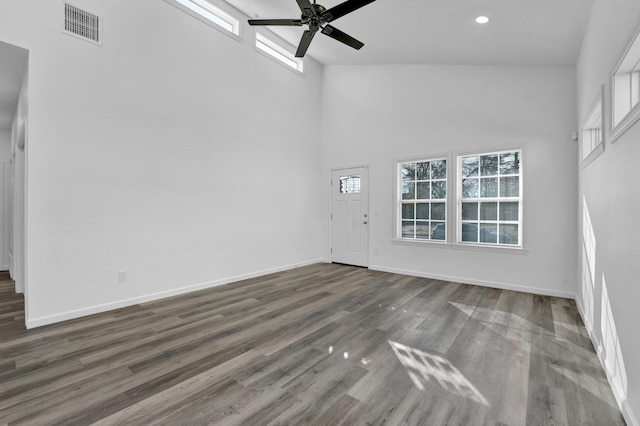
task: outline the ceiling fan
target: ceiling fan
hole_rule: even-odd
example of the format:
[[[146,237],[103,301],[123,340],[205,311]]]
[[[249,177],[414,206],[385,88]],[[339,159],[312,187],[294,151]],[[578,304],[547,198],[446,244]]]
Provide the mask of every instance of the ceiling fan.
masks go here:
[[[302,12],[301,19],[256,19],[248,20],[249,25],[278,26],[297,26],[308,25],[309,29],[305,30],[296,52],[295,57],[303,57],[316,33],[320,30],[324,34],[334,39],[352,47],[358,50],[365,45],[356,39],[328,24],[333,21],[366,5],[376,0],[348,0],[334,7],[327,9],[322,5],[316,4],[316,0],[313,0],[313,4],[308,0],[296,0]]]

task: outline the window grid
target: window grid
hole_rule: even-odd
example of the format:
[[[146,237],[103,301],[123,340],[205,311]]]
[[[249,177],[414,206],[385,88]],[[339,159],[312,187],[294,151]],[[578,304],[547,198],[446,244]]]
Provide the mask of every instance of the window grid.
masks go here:
[[[522,190],[521,151],[514,151],[487,153],[464,156],[459,156],[459,182],[458,223],[457,230],[459,243],[490,245],[521,246],[522,237]]]
[[[358,175],[352,175],[350,176],[340,177],[339,193],[343,194],[350,193],[361,193],[361,177]]]
[[[420,240],[446,241],[447,201],[447,171],[445,158],[439,158],[402,162],[398,163],[399,184],[400,190],[398,232],[398,237],[403,239]]]

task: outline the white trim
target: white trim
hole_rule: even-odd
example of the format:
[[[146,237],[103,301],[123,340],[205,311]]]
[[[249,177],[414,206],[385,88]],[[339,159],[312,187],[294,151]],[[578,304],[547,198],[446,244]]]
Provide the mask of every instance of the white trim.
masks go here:
[[[536,287],[522,286],[506,283],[502,283],[490,281],[479,280],[468,278],[445,275],[434,274],[417,271],[408,270],[393,268],[377,265],[370,265],[369,269],[377,271],[386,272],[403,275],[413,276],[451,282],[474,285],[485,287],[543,295],[571,299],[576,299],[575,293],[538,288]]]
[[[499,246],[475,244],[467,243],[463,244],[457,243],[450,243],[438,240],[417,240],[392,238],[392,243],[399,244],[428,247],[443,249],[466,250],[486,252],[491,252],[507,254],[526,255],[530,253],[528,249],[515,246]]]
[[[13,197],[14,197],[12,209],[13,221],[12,220],[13,243],[14,261],[17,257],[21,264],[20,268],[20,273],[16,275],[15,279],[19,278],[22,282],[18,292],[24,295],[25,324],[29,316],[28,267],[27,249],[28,247],[28,180],[28,152],[30,145],[28,142],[28,117],[25,118],[18,132],[18,137],[16,141],[17,152],[21,150],[23,159],[22,164],[22,177],[23,181],[22,208],[23,208],[21,245],[19,255],[16,249],[16,231],[20,231],[20,229],[16,230],[17,224],[16,220],[17,218],[16,212],[17,204],[15,186],[17,165],[14,161],[14,170]]]
[[[640,103],[637,106],[633,108],[617,126],[613,127],[613,117],[611,123],[612,129],[610,133],[609,138],[610,143],[614,143],[628,130],[640,119]]]
[[[587,325],[586,317],[584,313],[584,309],[580,298],[576,297],[576,304],[578,311],[587,331],[589,337],[596,351],[599,360],[613,394],[625,420],[629,426],[640,426],[640,425],[622,391],[618,387],[612,376],[609,372],[604,359],[604,351],[602,345],[594,337],[594,332],[593,328]]]
[[[444,248],[451,249],[451,244],[447,242],[440,240],[415,239],[402,238],[392,238],[391,240],[393,244],[398,244],[412,246],[434,247],[437,248]]]
[[[507,254],[512,254],[525,255],[529,254],[529,250],[520,246],[498,245],[491,244],[471,243],[466,242],[464,243],[452,243],[451,246],[453,249],[460,250],[466,250],[487,252],[491,252]]]
[[[26,324],[27,329],[33,328],[77,318],[109,311],[142,303],[148,302],[210,288],[228,284],[243,280],[259,277],[270,274],[295,269],[301,267],[319,263],[331,263],[328,259],[320,258],[297,263],[263,270],[245,274],[230,277],[208,282],[192,285],[122,300],[65,312],[31,319],[27,319]]]
[[[592,151],[582,162],[580,167],[583,169],[591,163],[604,152],[605,148],[604,147],[604,141],[603,141],[595,147]]]

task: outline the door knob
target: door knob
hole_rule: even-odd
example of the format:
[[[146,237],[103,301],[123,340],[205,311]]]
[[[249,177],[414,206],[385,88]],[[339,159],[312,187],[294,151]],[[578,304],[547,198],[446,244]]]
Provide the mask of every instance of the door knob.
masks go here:
[[[368,225],[368,221],[366,220],[365,219],[362,223],[366,225],[367,223]]]

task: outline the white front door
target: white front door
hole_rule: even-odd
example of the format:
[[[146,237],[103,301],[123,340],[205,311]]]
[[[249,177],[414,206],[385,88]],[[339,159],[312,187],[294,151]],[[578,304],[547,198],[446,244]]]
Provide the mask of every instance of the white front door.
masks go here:
[[[368,267],[368,244],[369,234],[368,229],[369,225],[368,202],[368,167],[358,167],[354,168],[333,170],[331,186],[332,195],[331,218],[331,233],[332,237],[331,254],[332,262]]]

